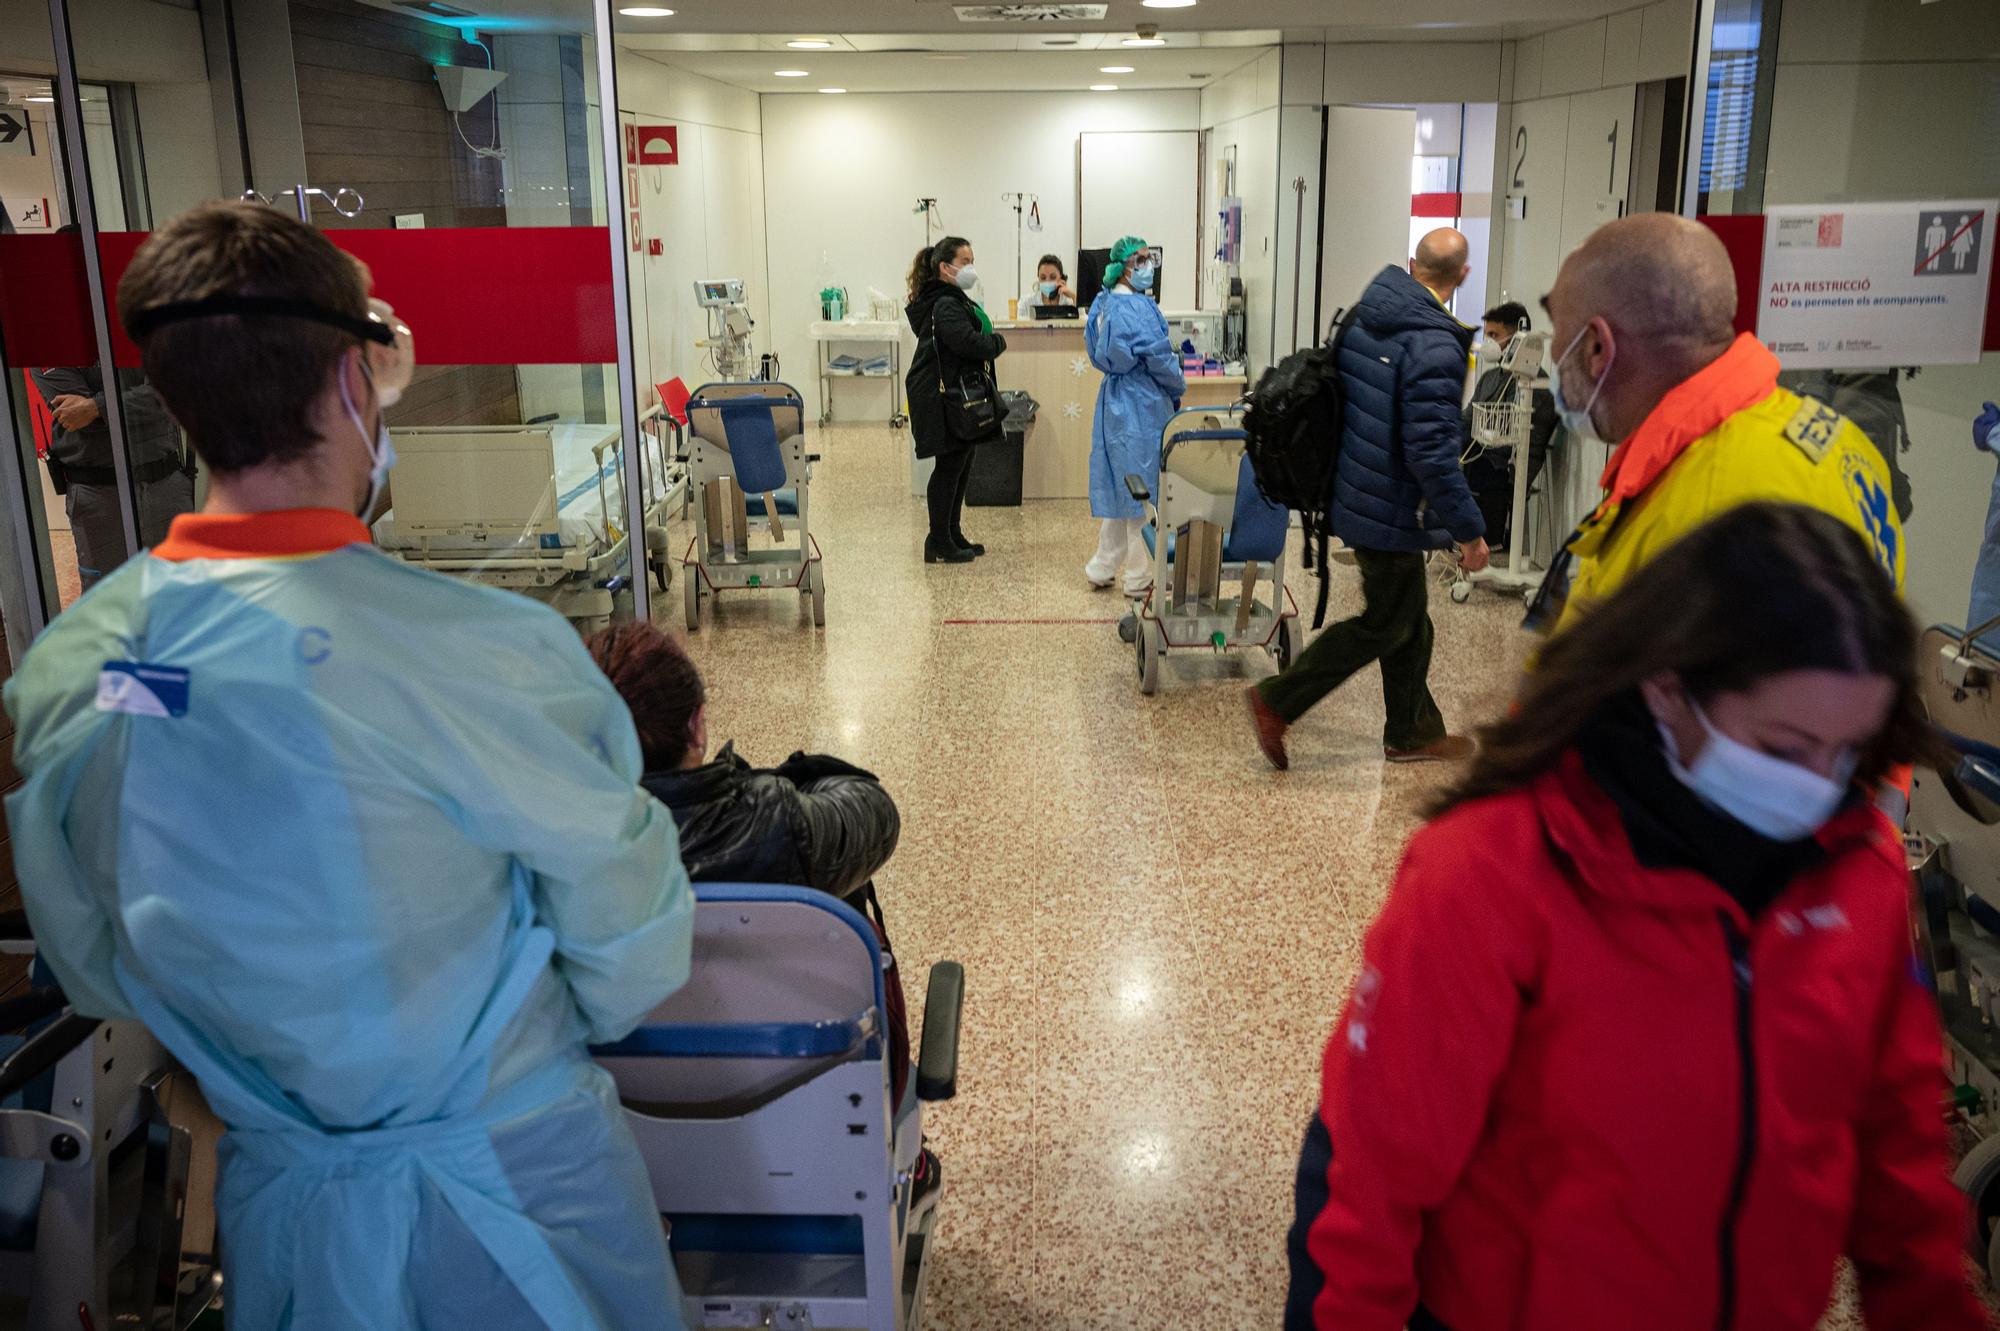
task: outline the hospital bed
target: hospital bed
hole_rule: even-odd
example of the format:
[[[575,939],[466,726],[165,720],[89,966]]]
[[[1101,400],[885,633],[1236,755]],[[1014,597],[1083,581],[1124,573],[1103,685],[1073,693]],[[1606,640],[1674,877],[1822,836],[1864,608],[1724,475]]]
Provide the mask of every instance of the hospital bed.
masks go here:
[[[373,525],[377,545],[405,562],[534,597],[556,608],[587,634],[607,625],[628,595],[633,571],[625,499],[622,434],[618,424],[551,422],[515,426],[413,427],[391,431],[399,458],[390,478],[393,507]],[[671,461],[670,435],[678,429],[654,407],[640,419],[647,530],[641,535],[647,562],[662,592],[671,580],[664,524],[687,493],[685,468]]]
[[[1965,1136],[1978,1138],[1961,1160],[1956,1178],[1973,1203],[1968,1245],[1990,1274],[2000,1280],[2000,620],[1977,635],[1942,626],[1924,633],[1919,654],[1920,696],[1929,718],[1948,743],[1952,759],[1939,767],[1919,767],[1914,776],[1906,838],[1917,887],[1915,929],[1919,955],[1936,988],[1954,1091],[1948,1109]]]
[[[943,961],[930,972],[921,1041],[903,1103],[894,1102],[884,1023],[886,958],[873,928],[858,913],[827,894],[800,888],[698,884],[691,979],[625,1040],[593,1051],[614,1077],[665,1217],[690,1328],[759,1327],[917,1331],[943,1185],[924,1190],[913,1184],[922,1138],[922,1105],[955,1095],[963,969]]]
[[[1152,694],[1157,686],[1161,661],[1169,651],[1220,651],[1264,647],[1284,669],[1302,647],[1303,633],[1285,580],[1289,511],[1266,500],[1257,487],[1246,451],[1241,407],[1201,407],[1184,410],[1171,417],[1163,430],[1160,493],[1155,499],[1140,475],[1126,477],[1127,490],[1145,507],[1149,521],[1142,534],[1154,561],[1153,587],[1137,608],[1136,657],[1142,693]],[[1260,584],[1269,590],[1263,600],[1257,594]]]
[[[825,581],[820,552],[809,526],[809,495],[812,467],[819,455],[806,453],[804,403],[796,389],[779,381],[709,382],[694,392],[686,407],[688,476],[696,529],[683,560],[685,624],[690,632],[700,628],[701,603],[725,590],[795,588],[810,601],[814,625],[825,624]],[[750,521],[762,517],[772,545],[761,550],[750,547]]]
[[[54,987],[39,987],[0,1003],[0,1028],[26,1034],[0,1038],[6,1053],[0,1064],[0,1328],[24,1331],[80,1331],[137,1325],[153,1331],[182,1331],[213,1303],[223,1283],[213,1256],[184,1251],[194,1135],[173,1114],[176,1099],[192,1082],[139,1023],[104,1022],[76,1015]],[[13,951],[28,937],[19,912],[0,917],[0,936]]]

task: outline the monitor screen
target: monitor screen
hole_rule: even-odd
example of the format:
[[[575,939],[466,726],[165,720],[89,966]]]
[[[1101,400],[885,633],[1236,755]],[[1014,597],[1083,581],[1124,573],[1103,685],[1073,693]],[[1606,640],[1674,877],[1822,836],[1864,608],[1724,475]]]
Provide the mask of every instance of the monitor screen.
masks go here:
[[[1110,260],[1110,250],[1106,248],[1080,250],[1077,266],[1077,293],[1079,306],[1086,311],[1104,286],[1103,277]],[[1163,248],[1154,245],[1149,249],[1156,265],[1155,280],[1148,294],[1158,303],[1162,300],[1164,281]]]

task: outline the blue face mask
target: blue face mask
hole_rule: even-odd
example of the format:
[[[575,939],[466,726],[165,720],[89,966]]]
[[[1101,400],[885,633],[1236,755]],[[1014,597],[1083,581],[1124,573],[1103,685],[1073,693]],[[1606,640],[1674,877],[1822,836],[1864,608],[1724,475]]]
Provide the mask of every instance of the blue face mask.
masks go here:
[[[1846,797],[1859,759],[1850,749],[1836,763],[1833,779],[1749,747],[1719,731],[1691,698],[1689,704],[1708,739],[1691,768],[1683,765],[1670,729],[1660,726],[1664,754],[1675,777],[1708,805],[1772,841],[1789,842],[1809,838],[1834,815]]]
[[[1155,277],[1155,266],[1149,263],[1136,265],[1130,272],[1130,284],[1135,291],[1149,291],[1153,285]]]
[[[1607,361],[1604,373],[1593,386],[1588,400],[1580,407],[1572,407],[1565,397],[1561,364],[1573,352],[1589,329],[1587,324],[1548,368],[1549,384],[1555,407],[1564,428],[1570,437],[1581,442],[1601,444],[1605,442],[1597,430],[1590,414],[1599,396],[1615,355],[1615,347]]]
[[[1039,290],[1044,298],[1052,298],[1058,290],[1059,283],[1054,281],[1044,281],[1039,283]]]

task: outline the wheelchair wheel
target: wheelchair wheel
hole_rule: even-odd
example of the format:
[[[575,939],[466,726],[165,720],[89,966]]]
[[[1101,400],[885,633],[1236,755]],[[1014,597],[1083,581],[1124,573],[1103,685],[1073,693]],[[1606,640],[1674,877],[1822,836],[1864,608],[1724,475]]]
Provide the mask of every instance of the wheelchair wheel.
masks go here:
[[[1135,639],[1138,670],[1142,694],[1152,695],[1157,689],[1161,658],[1164,654],[1164,633],[1158,623],[1141,619]]]
[[[804,589],[811,598],[813,622],[816,627],[825,627],[825,590],[823,566],[819,564],[808,565],[804,578],[808,586]]]
[[[1274,651],[1275,659],[1280,671],[1287,670],[1302,648],[1303,631],[1296,616],[1288,616],[1281,620]]]
[[[1954,1182],[1970,1201],[1966,1239],[1967,1250],[1991,1272],[1995,1256],[2000,1254],[2000,1135],[1985,1137],[1963,1156],[1954,1173]]]
[[[700,625],[699,591],[700,577],[698,571],[683,578],[684,606],[686,627],[689,632],[699,631]]]

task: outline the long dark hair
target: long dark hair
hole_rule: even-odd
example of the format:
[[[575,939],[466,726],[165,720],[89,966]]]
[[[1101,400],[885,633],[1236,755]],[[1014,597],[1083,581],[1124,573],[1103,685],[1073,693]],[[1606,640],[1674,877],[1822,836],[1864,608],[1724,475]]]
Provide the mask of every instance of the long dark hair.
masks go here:
[[[1470,800],[1523,788],[1553,767],[1605,705],[1632,692],[1645,680],[1672,671],[1696,702],[1747,689],[1770,676],[1798,669],[1886,677],[1895,685],[1895,701],[1881,731],[1862,755],[1857,777],[1870,786],[1899,764],[1931,757],[1938,743],[1917,699],[1917,625],[1898,597],[1895,586],[1856,532],[1825,512],[1798,505],[1759,503],[1733,508],[1687,535],[1640,569],[1618,592],[1547,644],[1511,715],[1481,731],[1481,750],[1462,781],[1437,802],[1435,814]]]
[[[1042,255],[1037,264],[1037,272],[1044,266],[1056,266],[1060,280],[1067,281],[1067,274],[1062,259],[1054,253]]]
[[[916,253],[908,279],[908,296],[912,302],[928,282],[938,277],[938,268],[955,257],[958,251],[971,243],[966,238],[946,235],[933,245],[924,247]]]

